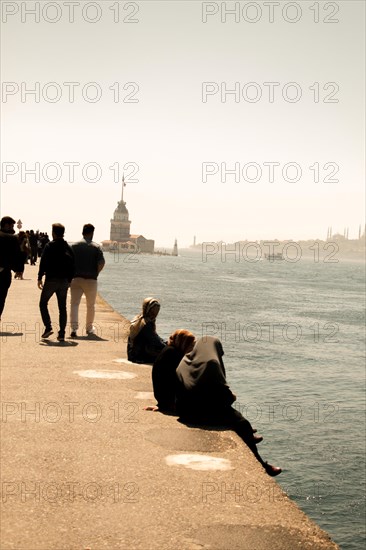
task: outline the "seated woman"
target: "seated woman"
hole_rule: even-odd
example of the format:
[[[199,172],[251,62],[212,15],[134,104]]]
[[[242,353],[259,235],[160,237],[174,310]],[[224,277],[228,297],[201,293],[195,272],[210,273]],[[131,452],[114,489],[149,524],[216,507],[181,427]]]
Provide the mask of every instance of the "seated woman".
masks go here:
[[[258,452],[256,446],[263,438],[258,435],[254,435],[255,431],[249,422],[236,410],[231,406],[237,397],[232,393],[226,381],[226,374],[222,358],[224,354],[220,340],[211,336],[205,336],[197,341],[192,351],[182,359],[176,371],[178,380],[176,409],[182,420],[192,424],[218,426],[225,426],[233,430],[241,437],[270,476],[277,476],[282,470],[263,461]]]
[[[150,297],[143,300],[142,309],[142,313],[135,317],[131,322],[127,348],[127,352],[128,360],[137,363],[153,363],[167,343],[159,337],[156,331],[156,323],[155,321],[160,309],[160,303],[155,299]]]
[[[176,387],[177,383],[176,370],[184,355],[192,350],[195,342],[195,336],[190,332],[180,328],[170,335],[167,345],[161,352],[154,363],[152,371],[152,378],[154,394],[157,401],[157,407],[147,407],[146,410],[158,410],[166,412],[175,412]]]

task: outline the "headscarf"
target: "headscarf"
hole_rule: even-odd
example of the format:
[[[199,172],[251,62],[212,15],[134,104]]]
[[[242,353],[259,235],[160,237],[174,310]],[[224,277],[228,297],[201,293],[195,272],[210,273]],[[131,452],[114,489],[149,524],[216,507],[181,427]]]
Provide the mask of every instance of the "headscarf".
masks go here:
[[[131,321],[129,337],[132,342],[148,322],[149,322],[154,324],[154,330],[155,328],[155,319],[151,319],[149,316],[149,313],[154,306],[158,306],[160,310],[160,304],[158,300],[152,297],[148,297],[143,300],[142,307],[142,312],[138,315]]]
[[[168,345],[174,347],[180,351],[184,354],[186,354],[188,349],[191,348],[195,340],[195,336],[189,331],[184,329],[179,329],[170,335],[168,341]]]
[[[227,386],[225,369],[222,359],[224,352],[220,340],[211,336],[206,336],[199,339],[196,343],[192,351],[183,357],[176,371],[179,380],[187,390],[205,391],[215,386]]]

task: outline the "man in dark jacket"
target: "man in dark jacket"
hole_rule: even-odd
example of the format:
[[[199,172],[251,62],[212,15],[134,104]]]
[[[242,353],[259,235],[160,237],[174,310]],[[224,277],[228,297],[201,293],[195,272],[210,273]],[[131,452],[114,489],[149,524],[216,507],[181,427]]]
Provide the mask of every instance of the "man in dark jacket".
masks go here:
[[[53,333],[51,321],[48,309],[48,303],[52,295],[56,293],[59,311],[59,326],[58,341],[64,341],[65,337],[65,331],[67,320],[66,301],[68,288],[73,277],[75,268],[74,255],[70,247],[63,237],[65,228],[62,224],[56,223],[52,225],[52,233],[53,241],[47,243],[42,254],[39,268],[38,279],[38,286],[42,291],[39,305],[42,318],[45,328],[42,338],[47,338]],[[43,275],[46,275],[45,282],[43,286],[42,279]]]
[[[15,220],[8,216],[6,216],[1,219],[0,226],[0,321],[4,307],[9,287],[10,287],[12,278],[11,271],[14,271],[17,275],[24,270],[23,260],[18,239],[14,234],[15,233],[14,229]]]

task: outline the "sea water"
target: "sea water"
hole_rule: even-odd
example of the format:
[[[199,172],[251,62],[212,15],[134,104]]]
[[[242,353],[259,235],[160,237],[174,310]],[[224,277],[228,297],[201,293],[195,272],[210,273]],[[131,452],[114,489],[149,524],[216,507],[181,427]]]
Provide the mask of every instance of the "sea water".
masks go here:
[[[164,339],[177,328],[186,328],[199,336],[210,334],[221,338],[225,352],[224,361],[229,385],[238,398],[234,406],[244,414],[265,438],[259,449],[264,459],[284,468],[277,480],[288,495],[338,543],[342,549],[355,550],[364,546],[365,534],[365,419],[364,384],[365,380],[364,315],[364,263],[331,258],[339,261],[325,261],[316,256],[298,261],[257,261],[234,254],[204,254],[191,249],[182,251],[179,256],[106,254],[106,266],[99,279],[99,291],[112,307],[130,320],[141,311],[142,300],[148,296],[157,297],[162,305],[157,321],[157,331]]]

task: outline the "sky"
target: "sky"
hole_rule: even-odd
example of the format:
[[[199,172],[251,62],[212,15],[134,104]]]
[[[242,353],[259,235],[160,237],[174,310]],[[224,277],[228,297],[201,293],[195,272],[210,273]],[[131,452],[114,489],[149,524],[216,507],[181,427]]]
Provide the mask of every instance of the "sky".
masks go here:
[[[109,239],[110,220],[121,196],[122,173],[126,182],[124,194],[131,221],[131,233],[154,239],[156,246],[172,246],[176,237],[181,248],[196,242],[271,239],[305,239],[326,238],[328,226],[341,233],[348,226],[350,238],[357,238],[359,225],[365,223],[364,135],[365,61],[364,57],[365,7],[364,1],[312,2],[279,2],[122,1],[76,2],[68,1],[2,2],[1,81],[1,213],[22,220],[23,228],[50,231],[52,222],[62,222],[66,228],[66,240],[79,240],[83,223],[95,224],[95,241]]]

